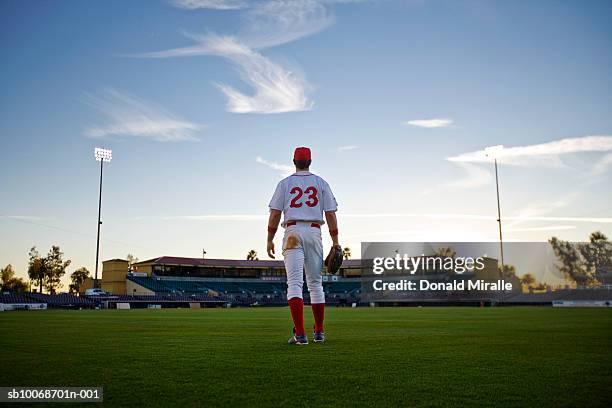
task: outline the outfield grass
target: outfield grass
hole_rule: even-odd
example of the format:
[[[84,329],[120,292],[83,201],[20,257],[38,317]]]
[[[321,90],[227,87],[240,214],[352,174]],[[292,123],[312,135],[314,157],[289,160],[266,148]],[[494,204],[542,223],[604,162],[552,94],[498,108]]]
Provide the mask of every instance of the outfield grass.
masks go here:
[[[261,309],[141,310],[10,312],[0,313],[0,386],[104,386],[105,405],[200,406],[266,407],[393,406],[612,406],[612,309],[500,308],[398,308],[352,309],[328,308],[327,343],[296,347],[286,345],[290,327],[287,308]]]

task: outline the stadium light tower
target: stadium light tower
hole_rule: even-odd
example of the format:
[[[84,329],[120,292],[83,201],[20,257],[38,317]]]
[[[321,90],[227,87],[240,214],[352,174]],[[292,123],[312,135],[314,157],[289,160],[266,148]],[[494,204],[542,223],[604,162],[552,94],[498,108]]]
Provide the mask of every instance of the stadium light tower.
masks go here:
[[[494,159],[495,175],[496,187],[498,216],[497,220],[499,228],[500,251],[501,259],[501,269],[503,275],[504,267],[504,254],[503,249],[502,226],[501,215],[499,190],[498,173],[497,158],[503,150],[503,145],[490,146],[492,147],[485,148],[485,153],[487,157],[491,157]]]
[[[99,253],[100,236],[101,216],[102,187],[103,173],[103,162],[110,162],[112,158],[112,150],[108,149],[99,148],[95,148],[94,153],[95,159],[100,162],[100,170],[99,193],[98,220],[97,231],[96,259],[94,281],[94,288],[98,288],[98,275]]]

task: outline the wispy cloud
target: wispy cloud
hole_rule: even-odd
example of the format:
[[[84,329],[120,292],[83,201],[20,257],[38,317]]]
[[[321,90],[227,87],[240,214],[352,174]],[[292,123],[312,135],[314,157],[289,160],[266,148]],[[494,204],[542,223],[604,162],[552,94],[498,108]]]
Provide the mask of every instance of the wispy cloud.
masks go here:
[[[241,9],[247,7],[247,3],[242,0],[168,0],[168,2],[176,7],[190,10],[201,9],[226,10],[232,10]]]
[[[342,217],[353,218],[411,218],[446,219],[469,220],[496,221],[497,217],[490,215],[462,214],[460,213],[390,213],[368,214],[352,214],[342,214]],[[502,218],[505,220],[540,221],[567,222],[602,223],[612,223],[612,217],[583,217],[561,216],[508,216]]]
[[[269,167],[274,170],[278,171],[283,177],[287,177],[295,172],[295,168],[292,166],[268,161],[259,156],[255,158],[256,162],[264,165]]]
[[[84,102],[92,107],[106,117],[106,125],[88,127],[83,134],[89,137],[97,138],[112,137],[136,137],[163,142],[193,141],[198,140],[195,135],[196,131],[201,130],[203,126],[180,118],[159,106],[148,102],[122,91],[114,89],[106,89],[98,96],[87,94]]]
[[[360,146],[352,145],[347,145],[345,146],[340,146],[336,149],[340,152],[352,150],[358,149],[359,147]]]
[[[264,49],[291,42],[317,33],[331,26],[335,22],[331,12],[325,1],[307,0],[271,0],[248,3],[249,9],[244,12],[245,23],[234,36],[236,41],[252,49]],[[187,47],[175,48],[163,51],[139,54],[142,57],[174,57],[204,55],[210,55],[210,50],[208,44],[208,35],[184,33],[197,43]]]
[[[510,220],[537,221],[548,221],[571,222],[601,223],[612,223],[612,218],[606,217],[574,217],[552,216],[512,216],[510,217],[505,217],[505,219]]]
[[[565,207],[580,195],[576,192],[567,194],[564,198],[545,202],[534,202],[530,203],[515,213],[516,216],[521,217],[530,217],[543,216]],[[518,219],[506,224],[506,228],[513,229],[518,225],[527,222],[523,219]]]
[[[259,215],[257,214],[210,214],[208,215],[195,215],[173,216],[167,216],[161,217],[162,220],[169,221],[178,221],[182,220],[189,221],[256,221],[263,220],[267,219],[268,215],[264,214]]]
[[[605,155],[599,161],[594,164],[591,170],[591,176],[598,176],[604,174],[609,171],[609,170],[612,166],[612,153],[609,153]]]
[[[0,219],[10,219],[24,221],[37,221],[44,220],[44,218],[36,216],[22,215],[1,215],[0,213]]]
[[[231,1],[176,0],[176,5],[185,8],[213,8],[212,5],[238,8],[243,5],[248,8],[244,13],[245,25],[232,36],[221,36],[213,34],[184,34],[196,43],[192,45],[166,50],[135,55],[137,57],[160,58],[186,57],[202,55],[214,55],[222,57],[234,64],[240,76],[254,91],[249,95],[224,84],[216,84],[227,98],[227,110],[236,113],[257,113],[262,114],[304,111],[311,109],[313,104],[307,95],[311,88],[298,69],[288,69],[262,55],[260,50],[294,41],[319,32],[332,25],[334,21],[330,5],[338,1],[316,0],[273,0],[244,3]],[[345,3],[355,1],[339,1]]]
[[[527,232],[548,231],[552,231],[567,230],[576,229],[576,227],[571,225],[552,225],[548,226],[535,227],[515,228],[506,228],[504,232]]]
[[[443,118],[436,118],[432,119],[428,119],[410,120],[403,123],[406,125],[415,127],[426,128],[442,128],[449,127],[455,122],[451,119]]]
[[[307,0],[273,0],[258,3],[247,12],[246,19],[247,23],[238,35],[242,42],[253,48],[267,48],[291,42],[317,33],[331,26],[334,22],[333,16],[325,1]]]
[[[222,84],[216,86],[227,96],[227,110],[236,113],[257,113],[264,114],[303,111],[311,109],[313,105],[307,95],[310,87],[302,74],[296,71],[288,70],[241,42],[236,37],[211,35],[199,37],[200,45],[193,47],[181,48],[158,52],[142,54],[143,57],[181,57],[199,55],[212,55],[224,58],[234,64],[240,76],[253,90],[251,96],[243,93],[228,85]]]
[[[492,181],[492,173],[491,171],[480,166],[469,163],[457,163],[465,171],[465,176],[462,178],[445,184],[442,188],[474,188],[489,185]]]
[[[488,184],[491,178],[490,171],[479,166],[483,163],[492,163],[495,157],[498,163],[521,166],[546,167],[565,167],[561,157],[567,155],[588,152],[601,152],[612,151],[612,136],[587,136],[575,138],[567,138],[544,143],[506,148],[500,146],[491,151],[487,148],[454,156],[446,157],[448,161],[455,163],[468,172],[467,177],[450,184],[449,186],[462,187],[476,187]],[[592,167],[590,176],[603,175],[612,164],[612,154],[608,154]]]
[[[476,188],[492,184],[493,180],[493,174],[491,170],[480,165],[469,163],[460,162],[455,164],[462,168],[464,175],[460,178],[452,181],[439,184],[425,190],[420,193],[421,196],[426,196],[436,192],[443,191],[450,189],[467,189]]]
[[[585,152],[599,152],[612,151],[612,136],[603,135],[605,136],[587,136],[575,138],[569,138],[538,144],[505,148],[502,148],[495,152],[498,163],[528,166],[542,166],[546,165],[551,166],[557,166],[562,165],[561,156],[571,154]],[[489,163],[493,161],[493,157],[487,154],[486,149],[483,149],[446,158],[451,162],[474,163]]]
[[[245,94],[227,85],[219,84],[219,88],[227,98],[227,110],[236,113],[279,113],[309,110],[312,106],[312,102],[308,99],[307,94],[308,85],[302,75],[285,69],[259,53],[239,43],[231,37],[225,37],[209,36],[209,44],[214,53],[227,59],[235,65],[243,80],[254,89],[254,93],[250,95]]]

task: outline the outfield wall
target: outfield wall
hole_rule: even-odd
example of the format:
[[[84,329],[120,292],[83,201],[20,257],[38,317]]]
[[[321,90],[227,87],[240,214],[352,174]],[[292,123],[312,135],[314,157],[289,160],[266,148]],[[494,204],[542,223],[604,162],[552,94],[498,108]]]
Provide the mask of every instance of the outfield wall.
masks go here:
[[[578,301],[566,301],[561,300],[557,301],[553,301],[552,304],[553,307],[612,307],[612,300],[602,301],[576,300]]]
[[[0,311],[28,310],[47,310],[47,303],[0,303]]]

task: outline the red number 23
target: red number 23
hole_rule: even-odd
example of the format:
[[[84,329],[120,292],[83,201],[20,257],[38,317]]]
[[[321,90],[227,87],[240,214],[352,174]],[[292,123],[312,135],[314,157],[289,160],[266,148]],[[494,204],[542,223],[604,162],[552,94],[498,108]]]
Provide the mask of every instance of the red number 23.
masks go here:
[[[290,194],[295,196],[291,199],[290,206],[292,208],[298,208],[302,207],[303,202],[298,202],[301,198],[304,193],[307,195],[308,199],[304,202],[307,206],[311,207],[315,207],[318,203],[317,190],[314,186],[309,186],[303,191],[300,187],[295,186],[290,190]]]

